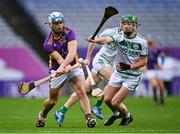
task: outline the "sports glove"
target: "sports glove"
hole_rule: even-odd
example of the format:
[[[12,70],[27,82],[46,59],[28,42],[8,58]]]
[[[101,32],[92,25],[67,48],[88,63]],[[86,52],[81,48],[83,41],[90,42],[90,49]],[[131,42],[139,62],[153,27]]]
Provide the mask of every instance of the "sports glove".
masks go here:
[[[123,70],[127,70],[131,69],[131,66],[127,64],[120,62],[118,62],[120,63],[116,65],[116,68],[119,69]]]

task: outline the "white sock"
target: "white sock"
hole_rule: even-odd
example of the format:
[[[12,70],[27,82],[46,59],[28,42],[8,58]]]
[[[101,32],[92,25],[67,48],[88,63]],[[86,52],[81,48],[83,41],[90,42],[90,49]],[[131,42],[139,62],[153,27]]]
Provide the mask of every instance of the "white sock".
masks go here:
[[[119,116],[120,112],[119,111],[115,111],[117,112],[114,112],[114,116]]]

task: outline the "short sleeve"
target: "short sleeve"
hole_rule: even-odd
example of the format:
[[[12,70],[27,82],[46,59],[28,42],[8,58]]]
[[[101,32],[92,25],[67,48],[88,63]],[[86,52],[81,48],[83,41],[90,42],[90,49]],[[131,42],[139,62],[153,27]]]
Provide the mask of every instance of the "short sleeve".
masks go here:
[[[52,47],[54,46],[47,43],[45,44],[44,45],[44,49],[47,54],[50,54],[55,51],[54,47]]]
[[[46,38],[43,44],[44,51],[48,54],[51,54],[54,50],[55,52],[55,50],[52,44],[53,42],[51,35],[51,31],[46,37]]]
[[[76,36],[73,30],[70,30],[68,34],[68,39],[67,37],[68,41],[69,42],[75,40],[76,40]]]
[[[124,37],[123,33],[122,32],[118,32],[120,33],[117,33],[113,35],[109,36],[114,40],[112,41],[116,42],[114,43],[119,42],[123,41]]]
[[[145,40],[142,45],[141,53],[141,57],[146,57],[148,54],[148,48],[147,41]]]
[[[104,30],[101,34],[100,33],[98,37],[105,37],[109,36],[109,34],[108,30]]]

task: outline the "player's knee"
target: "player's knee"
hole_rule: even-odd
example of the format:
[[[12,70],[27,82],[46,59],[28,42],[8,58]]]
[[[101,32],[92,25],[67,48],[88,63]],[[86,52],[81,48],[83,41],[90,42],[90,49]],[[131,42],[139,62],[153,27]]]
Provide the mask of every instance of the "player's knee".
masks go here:
[[[151,82],[152,87],[154,88],[158,88],[158,83],[156,82]]]
[[[76,91],[76,93],[79,98],[80,99],[85,97],[86,95],[86,94],[85,90],[78,90],[80,91]]]
[[[116,107],[120,105],[119,101],[118,101],[114,99],[111,100],[111,105],[114,107]]]
[[[109,105],[111,104],[111,98],[104,96],[104,102]]]

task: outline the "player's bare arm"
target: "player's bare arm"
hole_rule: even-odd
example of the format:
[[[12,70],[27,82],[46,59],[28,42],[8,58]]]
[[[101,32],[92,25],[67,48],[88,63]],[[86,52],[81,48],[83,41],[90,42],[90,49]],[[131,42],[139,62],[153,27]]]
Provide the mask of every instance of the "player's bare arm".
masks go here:
[[[145,66],[147,63],[147,57],[141,57],[138,61],[133,64],[130,64],[131,69],[135,69]]]
[[[57,61],[59,65],[64,61],[63,57],[56,51],[55,51],[51,53],[50,56]]]
[[[53,51],[50,55],[52,58],[56,60],[59,65],[61,65],[64,61],[63,57],[56,51]],[[58,76],[66,72],[64,71],[59,68],[58,67],[56,74],[56,76]],[[58,72],[60,73],[57,73]]]
[[[88,42],[96,43],[104,45],[105,44],[110,43],[114,41],[111,37],[98,37],[100,38],[90,39],[89,37]]]
[[[60,73],[66,72],[65,69],[65,68],[67,65],[70,66],[69,64],[72,62],[76,54],[77,50],[77,41],[75,40],[68,42],[68,53],[65,59],[64,60],[60,65],[60,67],[56,70]]]
[[[63,63],[65,66],[66,66],[71,63],[76,55],[77,51],[77,40],[73,40],[73,41],[68,42],[68,53]]]
[[[88,48],[85,60],[84,59],[84,64],[87,65],[91,64],[90,63],[92,53],[94,49],[95,44],[91,42],[88,43]]]

